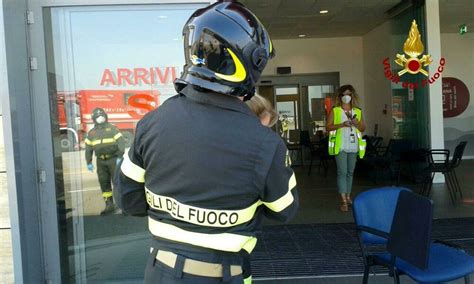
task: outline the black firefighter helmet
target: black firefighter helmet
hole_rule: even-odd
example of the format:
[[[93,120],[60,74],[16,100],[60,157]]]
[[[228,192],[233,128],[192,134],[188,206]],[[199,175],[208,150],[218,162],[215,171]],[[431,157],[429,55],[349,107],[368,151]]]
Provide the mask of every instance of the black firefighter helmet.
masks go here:
[[[272,43],[266,30],[257,17],[242,4],[234,1],[220,1],[205,8],[197,10],[186,23],[183,29],[185,56],[185,65],[180,78],[175,81],[175,88],[179,92],[188,84],[223,94],[237,96],[243,96],[246,100],[251,98],[255,92],[255,85],[268,61],[274,54]]]
[[[93,120],[95,124],[100,124],[108,121],[108,117],[106,112],[101,108],[95,108],[92,112],[92,120]],[[99,122],[98,123],[97,118],[101,116],[103,116],[105,119],[105,121],[101,122]]]

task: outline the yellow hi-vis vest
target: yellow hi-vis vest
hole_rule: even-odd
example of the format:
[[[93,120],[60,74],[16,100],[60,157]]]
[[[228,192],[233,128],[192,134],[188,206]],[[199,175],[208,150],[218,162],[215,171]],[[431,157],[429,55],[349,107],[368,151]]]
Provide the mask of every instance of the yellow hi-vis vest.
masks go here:
[[[328,147],[330,155],[338,155],[342,144],[342,127],[336,130],[330,131],[329,136],[329,143]],[[365,139],[362,139],[362,135],[360,131],[356,127],[356,133],[358,140],[358,155],[361,159],[365,156],[366,143]],[[333,110],[334,125],[342,123],[342,115],[343,109],[340,107],[334,107]],[[362,115],[362,111],[358,108],[353,108],[356,115],[356,119],[361,122]]]

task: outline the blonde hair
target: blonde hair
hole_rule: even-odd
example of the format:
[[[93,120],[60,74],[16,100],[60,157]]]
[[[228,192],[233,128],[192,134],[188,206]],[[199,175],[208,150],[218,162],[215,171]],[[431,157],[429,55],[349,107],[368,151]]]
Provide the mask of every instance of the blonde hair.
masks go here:
[[[347,84],[347,85],[340,86],[337,91],[337,94],[335,99],[336,101],[336,106],[342,106],[342,102],[341,99],[343,95],[344,92],[348,90],[352,93],[352,98],[351,103],[350,103],[352,107],[359,107],[359,97],[355,89],[352,85]]]
[[[251,99],[245,102],[250,109],[260,118],[262,118],[266,115],[270,115],[270,120],[269,127],[273,127],[276,123],[278,119],[278,116],[276,112],[270,102],[264,97],[260,95],[256,94],[251,98]]]

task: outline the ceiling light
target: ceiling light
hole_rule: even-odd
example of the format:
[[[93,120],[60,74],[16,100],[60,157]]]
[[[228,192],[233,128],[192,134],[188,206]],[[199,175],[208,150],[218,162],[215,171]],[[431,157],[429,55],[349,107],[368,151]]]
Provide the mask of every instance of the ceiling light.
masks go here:
[[[160,15],[159,18],[161,19],[165,19],[168,17],[165,15]]]
[[[320,10],[319,13],[321,14],[325,14],[329,12],[328,10]]]
[[[307,36],[304,34],[299,34],[298,37],[301,38],[303,38]]]

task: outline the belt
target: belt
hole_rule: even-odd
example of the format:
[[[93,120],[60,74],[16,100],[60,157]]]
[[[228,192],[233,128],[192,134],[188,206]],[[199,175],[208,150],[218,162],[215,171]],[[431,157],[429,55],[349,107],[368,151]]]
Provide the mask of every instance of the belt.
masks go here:
[[[102,160],[106,160],[114,157],[113,155],[105,154],[97,156],[97,158],[101,159]]]
[[[223,264],[210,263],[191,259],[185,259],[183,268],[183,272],[189,274],[200,276],[211,277],[220,278],[218,277],[223,277]],[[159,250],[155,259],[170,267],[174,268],[176,264],[177,256],[176,254],[168,251]],[[242,274],[242,267],[238,265],[230,265],[230,272],[231,276],[236,276]]]

